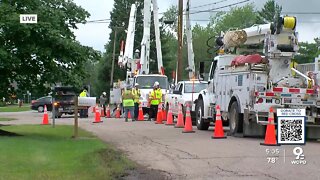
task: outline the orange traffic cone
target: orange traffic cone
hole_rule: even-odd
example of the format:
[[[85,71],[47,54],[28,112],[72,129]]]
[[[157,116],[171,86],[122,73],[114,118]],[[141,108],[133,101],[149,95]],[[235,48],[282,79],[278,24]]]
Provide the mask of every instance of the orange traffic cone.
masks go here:
[[[268,123],[266,131],[265,138],[265,139],[264,143],[260,143],[260,145],[273,146],[279,146],[279,144],[277,144],[276,136],[275,131],[274,118],[273,109],[271,106],[269,110]]]
[[[48,117],[47,108],[45,104],[44,109],[43,120],[42,125],[49,125]]]
[[[143,111],[141,103],[139,103],[139,110],[138,117],[138,121],[144,121]]]
[[[186,133],[193,133],[196,131],[193,131],[192,122],[190,111],[190,105],[188,104],[186,104],[186,109],[187,107],[186,111],[185,124],[184,130],[181,132]]]
[[[226,138],[226,136],[224,136],[223,126],[221,118],[220,107],[218,104],[216,107],[216,116],[215,125],[214,132],[212,138],[215,139],[219,139]]]
[[[101,109],[100,117],[104,117],[105,115],[104,108],[102,106]]]
[[[168,112],[166,125],[174,125],[173,120],[172,110],[171,107],[171,103],[169,104],[169,108]]]
[[[106,109],[106,118],[111,118],[111,115],[109,103]]]
[[[99,107],[97,105],[95,109],[96,109],[95,117],[95,121],[92,123],[98,123],[102,122],[101,119],[99,111]]]
[[[155,123],[156,124],[163,124],[162,119],[162,109],[161,105],[162,107],[161,102],[158,106],[157,119]]]
[[[182,112],[182,107],[180,103],[179,102],[179,107],[178,118],[177,122],[175,126],[175,128],[184,128],[184,121],[183,118],[184,120]]]
[[[119,104],[116,110],[115,118],[120,118],[120,109]]]
[[[128,119],[132,119],[130,111],[128,111]]]
[[[162,121],[166,121],[167,120],[167,116],[166,111],[165,109],[162,109]]]

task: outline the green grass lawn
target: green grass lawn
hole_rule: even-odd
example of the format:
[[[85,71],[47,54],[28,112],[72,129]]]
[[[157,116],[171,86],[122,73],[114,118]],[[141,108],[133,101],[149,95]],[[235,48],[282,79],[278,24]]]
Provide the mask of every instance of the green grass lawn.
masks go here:
[[[31,110],[29,103],[28,105],[23,105],[25,106],[20,107],[17,105],[9,105],[4,107],[0,107],[0,112],[16,112],[27,111]]]
[[[0,117],[0,121],[8,121],[17,120],[14,118],[10,118],[4,117]]]
[[[80,130],[79,132],[80,138],[76,139],[72,139],[73,130],[72,126],[57,126],[53,129],[51,126],[32,125],[4,126],[0,128],[3,130],[13,132],[23,136],[2,136],[0,142],[0,179],[4,179],[8,180],[13,179],[47,179],[81,179],[112,179],[124,175],[125,170],[134,168],[135,164],[131,161],[125,158],[123,154],[114,150],[110,145],[104,143],[86,131]]]

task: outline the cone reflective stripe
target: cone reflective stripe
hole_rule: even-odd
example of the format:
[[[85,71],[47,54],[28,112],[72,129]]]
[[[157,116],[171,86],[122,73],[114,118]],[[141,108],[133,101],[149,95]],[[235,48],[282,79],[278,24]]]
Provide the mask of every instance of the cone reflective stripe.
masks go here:
[[[107,113],[106,111],[106,118],[111,118],[111,115],[109,103],[106,109]]]
[[[92,123],[98,123],[102,122],[101,119],[100,114],[99,110],[100,111],[98,106],[96,106],[95,110],[96,108],[95,117],[95,121]]]
[[[184,122],[183,117],[181,104],[179,102],[179,107],[178,118],[177,122],[175,126],[175,128],[184,128]]]
[[[49,125],[48,117],[47,108],[45,104],[44,109],[44,111],[42,125]]]
[[[162,107],[161,102],[158,106],[157,118],[155,124],[163,124],[162,119]]]
[[[120,118],[120,109],[119,104],[116,110],[115,118]]]
[[[193,131],[191,116],[190,111],[190,105],[188,104],[186,104],[186,109],[187,107],[186,111],[185,124],[184,130],[181,132],[186,133],[193,133],[196,131]]]
[[[219,139],[226,138],[226,136],[224,134],[222,122],[221,116],[220,107],[218,104],[216,107],[216,116],[215,125],[214,132],[212,138],[215,139]]]
[[[139,110],[138,117],[138,121],[144,121],[143,111],[141,101],[139,104]]]
[[[279,146],[279,144],[277,144],[275,128],[274,119],[273,109],[271,106],[269,110],[268,123],[266,131],[265,138],[265,139],[264,143],[260,143],[260,145],[273,146]]]
[[[173,121],[172,108],[171,110],[172,107],[170,102],[169,107],[169,108],[167,116],[167,120],[166,125],[174,125]]]

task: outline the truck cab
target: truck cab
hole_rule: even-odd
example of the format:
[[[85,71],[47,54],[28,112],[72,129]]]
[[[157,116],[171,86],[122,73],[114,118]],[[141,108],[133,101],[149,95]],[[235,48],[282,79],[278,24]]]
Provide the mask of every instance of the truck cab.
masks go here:
[[[169,85],[167,76],[163,75],[155,74],[142,74],[134,76],[134,79],[133,84],[138,83],[141,94],[140,100],[143,110],[144,114],[148,113],[148,109],[149,109],[148,105],[149,93],[153,90],[153,86],[156,81],[159,82],[161,90],[162,90],[163,98],[164,100],[165,95],[167,92]]]
[[[195,106],[194,102],[199,95],[200,91],[207,88],[207,82],[205,81],[194,80],[190,81],[181,81],[173,88],[167,94],[165,100],[166,98],[166,107],[167,111],[169,109],[169,105],[171,105],[171,108],[173,116],[178,116],[179,111],[179,107],[180,105],[185,118],[186,106],[188,104],[189,104],[191,113],[192,121],[195,122]]]

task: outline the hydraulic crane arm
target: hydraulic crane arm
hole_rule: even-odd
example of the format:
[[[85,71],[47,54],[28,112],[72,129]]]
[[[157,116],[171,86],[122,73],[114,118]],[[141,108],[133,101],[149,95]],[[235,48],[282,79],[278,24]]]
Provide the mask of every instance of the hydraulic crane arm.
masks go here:
[[[189,72],[189,79],[194,79],[195,75],[195,71],[194,56],[193,46],[192,39],[192,32],[191,27],[189,14],[190,0],[188,0],[187,3],[185,19],[186,19],[186,34],[187,38],[188,56],[188,65],[187,69]]]

